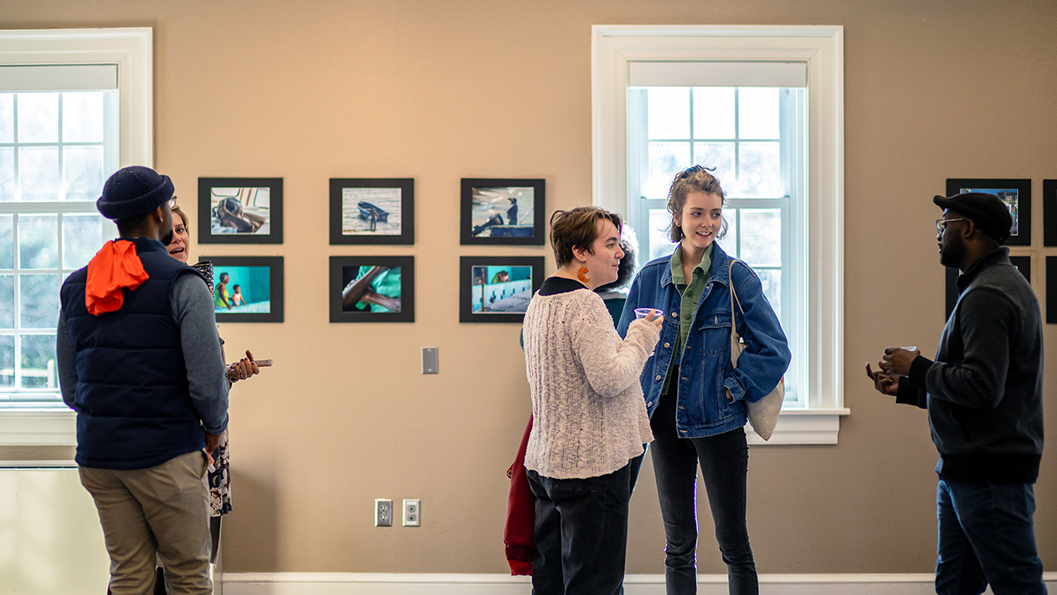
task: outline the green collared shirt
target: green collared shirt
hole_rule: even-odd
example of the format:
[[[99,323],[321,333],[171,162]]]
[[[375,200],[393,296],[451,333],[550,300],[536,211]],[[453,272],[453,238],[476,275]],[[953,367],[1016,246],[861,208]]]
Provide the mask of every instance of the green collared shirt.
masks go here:
[[[698,301],[704,289],[711,267],[711,257],[713,250],[713,244],[709,244],[703,254],[700,262],[693,270],[691,280],[687,283],[683,271],[681,259],[681,248],[677,247],[670,260],[672,280],[680,292],[679,332],[678,339],[664,385],[663,392],[667,393],[672,376],[671,369],[677,365],[685,346]]]

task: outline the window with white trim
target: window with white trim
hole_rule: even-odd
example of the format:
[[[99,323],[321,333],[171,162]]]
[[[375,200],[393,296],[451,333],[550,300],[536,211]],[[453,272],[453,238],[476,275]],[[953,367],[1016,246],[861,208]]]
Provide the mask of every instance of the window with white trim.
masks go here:
[[[59,395],[55,348],[61,282],[72,272],[86,265],[102,244],[117,235],[116,227],[98,214],[95,203],[108,176],[124,164],[150,164],[150,49],[151,29],[101,29],[93,30],[30,30],[0,31],[0,444],[72,444],[72,416]]]
[[[713,168],[726,193],[724,216],[729,226],[727,237],[717,241],[728,254],[748,262],[757,272],[789,338],[793,361],[786,377],[787,394],[782,416],[771,443],[836,443],[840,415],[849,413],[843,406],[840,368],[842,211],[841,97],[840,78],[841,29],[837,27],[595,27],[593,64],[595,204],[626,214],[641,243],[642,261],[670,254],[675,247],[666,239],[670,218],[665,206],[668,186],[674,174],[694,164]]]

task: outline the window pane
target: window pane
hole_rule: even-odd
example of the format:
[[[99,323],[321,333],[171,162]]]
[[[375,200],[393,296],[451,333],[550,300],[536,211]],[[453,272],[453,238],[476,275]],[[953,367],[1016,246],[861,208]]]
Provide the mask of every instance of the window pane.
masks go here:
[[[57,248],[58,238],[57,215],[21,215],[19,219],[18,227],[19,235],[19,263],[21,269],[59,269],[58,252]]]
[[[703,166],[716,169],[712,173],[720,182],[725,189],[725,184],[733,185],[736,179],[734,174],[735,154],[735,142],[695,142],[694,147],[694,163]]]
[[[19,151],[19,171],[21,183],[21,201],[58,201],[60,174],[59,167],[59,147],[21,147]]]
[[[59,138],[58,131],[59,93],[21,93],[17,95],[18,117],[18,141],[22,143],[39,142],[58,142]]]
[[[0,269],[14,269],[14,245],[13,222],[13,215],[0,215]]]
[[[22,388],[57,388],[56,367],[56,334],[45,334],[43,335],[20,335],[22,384]]]
[[[782,315],[781,308],[781,269],[754,269],[761,281],[764,293],[781,322]]]
[[[642,190],[646,198],[666,198],[670,184],[676,173],[690,166],[690,143],[683,143],[650,142],[648,148],[649,171],[646,181],[642,186]]]
[[[20,327],[26,329],[56,329],[58,320],[59,304],[60,274],[39,274],[37,275],[20,275]]]
[[[741,240],[742,258],[752,266],[781,266],[781,213],[779,209],[763,209],[741,208]]]
[[[0,147],[0,202],[14,202],[16,199],[14,147]]]
[[[89,92],[77,93],[69,92],[63,94],[63,142],[103,142],[103,92]]]
[[[85,266],[101,247],[102,229],[102,219],[100,215],[90,214],[79,214],[75,215],[65,215],[62,222],[63,232],[63,268],[76,269]]]
[[[648,240],[649,250],[648,258],[645,260],[640,259],[640,265],[653,259],[673,253],[674,246],[671,242],[668,235],[668,230],[672,219],[667,209],[649,209],[649,236]]]
[[[730,256],[734,258],[740,258],[738,250],[738,209],[730,208],[724,208],[722,213],[723,219],[727,224],[727,232],[723,237],[716,240],[720,247]]]
[[[735,139],[735,97],[734,88],[703,87],[693,89],[693,97],[694,139]]]
[[[741,143],[738,183],[733,196],[742,197],[764,197],[773,198],[782,196],[779,143],[774,142]]]
[[[9,388],[14,386],[14,364],[15,360],[14,343],[14,335],[0,335],[0,388]]]
[[[0,93],[0,143],[14,143],[14,93]]]
[[[739,88],[739,139],[780,139],[779,128],[779,88]]]
[[[688,139],[690,135],[690,115],[689,88],[675,87],[652,87],[647,89],[648,120],[647,118],[648,134],[649,139]]]
[[[0,329],[14,329],[14,275],[10,274],[0,275]]]
[[[66,186],[65,201],[81,201],[96,200],[101,194],[104,181],[103,168],[103,146],[77,146],[64,148],[64,178]]]

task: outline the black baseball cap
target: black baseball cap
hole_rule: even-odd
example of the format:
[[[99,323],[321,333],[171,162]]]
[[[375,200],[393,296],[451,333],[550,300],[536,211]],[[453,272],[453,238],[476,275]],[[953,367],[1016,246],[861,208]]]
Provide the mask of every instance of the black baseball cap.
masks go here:
[[[1013,223],[1012,217],[1007,206],[994,194],[975,192],[959,193],[948,198],[937,194],[934,198],[934,203],[941,208],[956,212],[973,221],[977,228],[996,240],[1000,245],[1005,243],[1010,236]]]

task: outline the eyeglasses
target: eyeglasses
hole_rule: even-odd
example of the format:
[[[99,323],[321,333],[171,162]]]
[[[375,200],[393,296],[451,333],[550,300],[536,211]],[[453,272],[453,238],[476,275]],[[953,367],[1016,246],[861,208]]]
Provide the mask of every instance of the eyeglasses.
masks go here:
[[[177,196],[173,195],[172,198],[167,201],[167,204],[170,210],[176,208],[177,204]]]
[[[936,228],[938,234],[942,234],[947,227],[948,224],[952,222],[965,221],[971,220],[967,218],[945,219],[941,218],[936,220]]]

